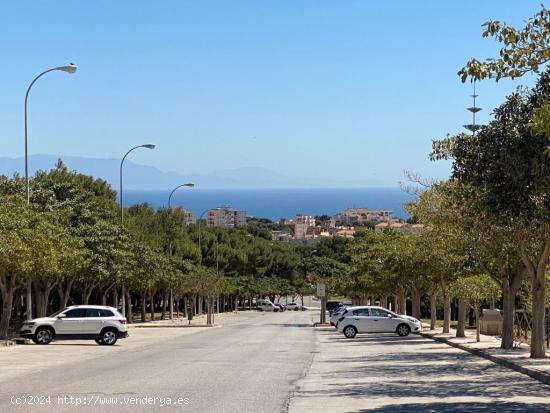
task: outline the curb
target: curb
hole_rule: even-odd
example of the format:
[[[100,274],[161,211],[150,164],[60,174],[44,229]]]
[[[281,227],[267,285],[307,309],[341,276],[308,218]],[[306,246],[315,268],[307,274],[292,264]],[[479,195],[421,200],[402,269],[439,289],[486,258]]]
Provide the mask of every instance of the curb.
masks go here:
[[[128,327],[133,329],[136,328],[218,328],[223,326],[221,325],[169,325],[128,325]]]
[[[461,344],[452,342],[442,337],[436,337],[428,333],[418,332],[419,335],[448,345],[462,350],[491,361],[502,366],[523,374],[527,375],[545,384],[550,385],[550,373],[535,370],[524,367],[505,359],[489,354],[479,349],[470,348]]]

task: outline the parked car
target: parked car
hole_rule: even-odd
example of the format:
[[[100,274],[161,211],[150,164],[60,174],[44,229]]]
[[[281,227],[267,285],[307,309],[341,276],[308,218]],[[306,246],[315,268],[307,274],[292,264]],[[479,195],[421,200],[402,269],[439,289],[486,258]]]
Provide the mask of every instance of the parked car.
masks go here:
[[[276,312],[280,311],[280,308],[271,302],[267,301],[264,301],[257,305],[257,309],[262,312],[263,311],[269,311]]]
[[[299,311],[301,308],[302,307],[298,304],[293,302],[286,305],[287,309],[290,310]]]
[[[23,322],[19,330],[19,336],[32,339],[37,344],[45,345],[54,340],[71,339],[90,339],[101,345],[114,345],[119,338],[124,338],[128,336],[128,330],[125,317],[120,314],[116,308],[104,306],[78,305],[62,309],[48,317],[38,318]]]
[[[330,323],[331,325],[336,327],[337,329],[338,321],[338,320],[348,307],[349,306],[342,306],[335,310],[334,311],[330,317]]]
[[[373,306],[357,306],[347,308],[342,315],[338,318],[337,330],[348,338],[353,338],[359,333],[390,333],[394,332],[401,336],[406,336],[413,332],[417,332],[421,331],[421,325],[420,321],[412,317],[405,315],[399,315],[381,307]]]
[[[335,310],[343,305],[344,304],[340,301],[327,301],[326,305],[326,309],[329,313],[330,316],[334,310]]]
[[[283,304],[279,303],[275,303],[276,306],[279,307],[280,311],[282,311],[282,312],[286,311],[286,306]]]

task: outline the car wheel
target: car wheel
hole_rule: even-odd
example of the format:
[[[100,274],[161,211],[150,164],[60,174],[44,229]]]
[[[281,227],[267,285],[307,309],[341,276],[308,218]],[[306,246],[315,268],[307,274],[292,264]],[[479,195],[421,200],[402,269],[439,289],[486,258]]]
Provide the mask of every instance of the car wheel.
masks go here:
[[[408,336],[410,334],[410,330],[411,331],[409,326],[405,324],[400,324],[397,328],[397,334],[402,337]]]
[[[298,311],[299,310],[296,306],[294,309],[294,311]]]
[[[343,332],[346,338],[353,338],[355,337],[357,333],[357,329],[353,326],[348,326],[344,328]]]
[[[49,344],[52,341],[53,337],[53,332],[50,328],[44,327],[42,327],[37,329],[32,339],[36,344],[45,345]]]
[[[104,345],[114,345],[116,342],[118,337],[117,336],[117,332],[113,329],[107,329],[101,332],[100,339]]]
[[[257,309],[261,312],[263,312],[263,308],[261,308]]]

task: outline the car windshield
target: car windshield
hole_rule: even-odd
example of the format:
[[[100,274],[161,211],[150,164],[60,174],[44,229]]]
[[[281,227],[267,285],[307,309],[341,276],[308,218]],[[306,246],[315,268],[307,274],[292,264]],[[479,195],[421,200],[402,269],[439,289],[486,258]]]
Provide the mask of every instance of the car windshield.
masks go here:
[[[50,317],[54,317],[65,311],[68,308],[65,308],[61,309],[54,313],[50,315]]]

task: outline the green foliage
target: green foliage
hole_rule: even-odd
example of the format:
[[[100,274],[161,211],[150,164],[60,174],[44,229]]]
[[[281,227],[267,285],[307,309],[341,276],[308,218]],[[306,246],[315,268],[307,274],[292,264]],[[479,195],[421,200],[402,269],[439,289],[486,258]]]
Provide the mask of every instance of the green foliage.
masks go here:
[[[450,286],[450,290],[455,297],[464,299],[467,302],[475,309],[479,309],[483,302],[496,302],[500,297],[500,286],[486,274],[481,274],[479,275],[471,275],[457,278]]]
[[[550,60],[550,11],[542,5],[540,10],[531,18],[527,21],[524,27],[519,29],[510,26],[497,20],[487,21],[484,25],[483,37],[492,37],[502,44],[498,59],[486,59],[484,63],[472,58],[458,73],[463,83],[469,78],[477,80],[488,78],[494,78],[498,80],[503,77],[517,78],[529,72],[538,73],[541,67]]]

